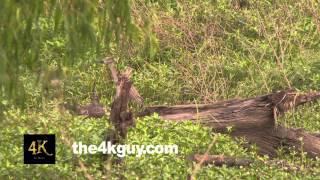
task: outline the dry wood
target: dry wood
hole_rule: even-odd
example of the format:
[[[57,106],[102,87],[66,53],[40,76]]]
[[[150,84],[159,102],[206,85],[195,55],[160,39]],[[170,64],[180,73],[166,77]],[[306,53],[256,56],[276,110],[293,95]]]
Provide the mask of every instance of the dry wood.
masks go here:
[[[252,159],[244,158],[239,158],[229,157],[222,155],[206,155],[196,154],[192,156],[191,159],[192,160],[198,163],[200,162],[204,165],[212,164],[216,166],[221,166],[225,165],[229,167],[234,166],[249,166],[253,161]]]
[[[129,96],[129,92],[132,83],[130,81],[125,75],[121,75],[117,84],[116,91],[116,95],[111,107],[110,119],[116,130],[123,139],[126,135],[127,129],[132,126],[134,125],[133,117],[132,113],[128,110]]]
[[[240,158],[230,157],[222,155],[218,155],[200,154],[195,154],[190,157],[189,160],[195,161],[196,163],[200,163],[200,162],[204,165],[209,165],[209,164],[217,166],[221,166],[225,165],[228,167],[241,167],[239,166],[245,167],[250,166],[253,162],[254,164],[254,160],[250,158]],[[289,172],[295,171],[299,171],[301,170],[300,166],[294,165],[296,164],[291,164],[284,160],[266,160],[262,162],[269,166],[274,166],[282,169]]]
[[[111,106],[110,120],[112,124],[113,124],[115,128],[115,132],[109,135],[106,139],[116,143],[121,139],[125,138],[127,133],[127,128],[134,126],[134,121],[132,112],[130,112],[128,108],[128,104],[131,99],[134,99],[139,102],[142,102],[141,97],[135,88],[130,80],[131,74],[132,69],[128,69],[123,73],[118,73],[115,67],[113,58],[104,58],[103,63],[108,65],[110,71],[113,79],[116,85],[116,94],[113,102]]]
[[[253,98],[238,100],[231,100],[218,102],[211,104],[192,105],[158,106],[148,107],[138,115],[141,116],[149,115],[153,113],[158,113],[163,119],[168,120],[179,121],[190,120],[195,122],[199,122],[207,126],[211,127],[218,132],[226,132],[229,127],[232,127],[232,131],[231,135],[235,137],[244,137],[251,143],[257,145],[260,153],[263,154],[267,154],[273,157],[277,155],[277,149],[281,146],[293,147],[298,151],[302,149],[311,157],[320,156],[320,138],[299,129],[299,130],[281,127],[276,125],[277,116],[284,114],[288,110],[304,103],[313,101],[320,97],[320,92],[300,93],[295,92],[292,90],[285,90]]]

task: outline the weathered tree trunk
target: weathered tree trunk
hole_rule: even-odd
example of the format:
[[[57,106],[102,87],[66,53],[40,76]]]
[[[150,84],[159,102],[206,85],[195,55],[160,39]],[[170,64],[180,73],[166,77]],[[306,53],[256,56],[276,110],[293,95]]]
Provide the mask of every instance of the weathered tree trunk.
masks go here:
[[[179,121],[190,120],[196,122],[201,122],[201,123],[211,127],[214,127],[216,131],[224,131],[227,127],[231,127],[238,129],[248,129],[258,127],[274,126],[273,115],[272,108],[268,108],[267,96],[263,96],[244,100],[232,100],[219,102],[212,104],[185,105],[167,106],[159,106],[147,107],[139,116],[149,115],[153,113],[158,113],[163,119],[170,120]]]
[[[110,119],[112,123],[115,127],[115,129],[123,139],[126,135],[127,130],[129,127],[134,125],[133,117],[132,114],[128,109],[129,95],[129,91],[131,87],[131,83],[127,77],[123,75],[119,79],[116,90],[116,95],[111,107]]]
[[[257,145],[261,154],[267,154],[273,157],[277,155],[277,149],[282,146],[287,147],[293,147],[298,151],[303,150],[311,157],[320,156],[320,139],[319,134],[311,134],[299,129],[293,129],[287,128],[277,125],[276,121],[278,116],[295,107],[305,103],[313,101],[320,98],[320,92],[312,92],[304,94],[296,92],[292,90],[285,90],[257,97],[240,100],[234,100],[222,101],[211,104],[164,106],[158,106],[148,107],[142,112],[137,114],[137,116],[145,116],[154,113],[158,113],[164,120],[181,121],[189,120],[194,122],[198,122],[213,128],[217,132],[227,132],[228,127],[232,127],[231,135],[235,137],[245,137],[249,142]],[[116,94],[111,109],[110,119],[115,128],[116,132],[108,136],[113,140],[115,135],[119,138],[125,138],[126,134],[128,128],[134,126],[134,118],[128,107],[129,100],[133,100],[141,105],[144,101],[130,80],[131,71],[129,69],[124,73],[118,73],[113,64],[113,58],[106,58],[101,62],[108,65],[114,82],[116,86]],[[85,113],[84,114],[95,117],[100,117],[106,113],[100,109],[104,107],[99,106],[98,102],[94,101],[88,106],[84,106]],[[97,116],[95,111],[99,112]]]
[[[131,99],[139,103],[143,103],[143,100],[136,89],[133,85],[130,79],[131,75],[131,69],[127,69],[124,73],[118,73],[115,67],[113,58],[105,58],[102,63],[106,64],[111,72],[111,75],[116,86],[116,94],[113,102],[111,106],[110,120],[115,129],[115,132],[111,132],[107,137],[107,141],[109,140],[116,144],[119,140],[124,139],[126,136],[128,128],[134,126],[134,121],[132,112],[128,108],[128,104]]]
[[[147,107],[144,112],[140,113],[138,116],[142,116],[149,115],[153,113],[158,113],[163,119],[168,120],[179,121],[190,120],[195,122],[199,122],[207,126],[211,127],[217,132],[226,132],[228,127],[232,127],[231,135],[235,137],[245,137],[249,142],[257,145],[260,153],[270,155],[271,157],[276,156],[276,151],[278,147],[283,146],[294,147],[298,151],[302,149],[307,152],[310,157],[320,156],[320,138],[314,135],[307,133],[302,130],[291,129],[276,125],[277,116],[281,115],[290,109],[302,104],[315,100],[320,97],[320,92],[313,92],[305,94],[297,93],[291,90],[286,90],[258,97],[241,100],[233,100],[218,102],[211,104],[191,105],[161,106]]]
[[[202,163],[200,164],[204,165],[212,164],[216,166],[221,166],[225,165],[229,167],[236,166],[249,166],[253,161],[252,159],[244,158],[240,158],[228,157],[221,155],[206,155],[196,154],[189,158],[197,163]]]
[[[200,154],[191,155],[188,159],[193,161],[202,166],[203,165],[207,165],[211,164],[217,166],[221,166],[225,165],[228,167],[235,167],[240,166],[244,167],[249,166],[253,163],[254,163],[254,160],[249,158],[245,158],[241,157],[241,158],[230,157],[222,155],[216,155]],[[289,172],[292,171],[297,171],[301,170],[301,166],[296,166],[298,165],[291,164],[284,160],[278,160],[274,159],[276,160],[271,160],[263,161],[263,163],[269,166],[275,166],[279,168]]]

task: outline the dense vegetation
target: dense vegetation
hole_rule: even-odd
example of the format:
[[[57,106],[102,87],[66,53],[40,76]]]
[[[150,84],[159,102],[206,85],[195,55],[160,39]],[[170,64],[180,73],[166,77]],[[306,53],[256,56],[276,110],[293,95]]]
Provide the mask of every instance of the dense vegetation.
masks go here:
[[[179,144],[179,155],[147,155],[139,158],[132,156],[125,157],[122,164],[110,166],[106,163],[101,155],[73,155],[70,145],[74,140],[89,144],[99,144],[104,139],[106,131],[110,126],[107,116],[100,119],[77,117],[60,110],[58,104],[66,102],[88,103],[91,92],[95,83],[102,102],[106,107],[110,107],[114,93],[114,86],[104,67],[96,61],[105,56],[113,56],[117,58],[117,65],[120,70],[128,66],[134,69],[133,82],[145,100],[145,105],[193,103],[208,103],[225,99],[250,97],[286,88],[295,88],[302,91],[320,90],[320,3],[315,0],[292,1],[286,0],[275,1],[271,0],[231,0],[182,1],[174,0],[88,1],[35,1],[25,2],[4,0],[0,8],[0,90],[0,163],[0,179],[31,179],[35,178],[48,179],[85,179],[88,174],[97,178],[158,179],[165,178],[184,179],[192,172],[193,164],[185,158],[194,152],[205,152],[209,144],[214,140],[210,153],[254,158],[256,162],[251,167],[234,168],[206,166],[200,169],[197,174],[198,179],[218,178],[275,179],[313,179],[320,176],[320,163],[318,159],[309,159],[302,153],[292,152],[288,154],[279,149],[279,159],[285,159],[289,164],[300,167],[300,170],[292,171],[265,163],[269,157],[258,156],[254,146],[247,149],[243,146],[245,139],[233,140],[227,135],[218,134],[198,124],[165,122],[156,115],[139,119],[136,128],[129,130],[127,144]],[[23,165],[22,144],[25,133],[55,133],[57,138],[57,161],[55,165]],[[318,132],[320,128],[320,104],[316,103],[311,106],[305,106],[283,118],[278,122],[287,126],[304,128],[312,132]],[[85,165],[80,167],[79,161]]]

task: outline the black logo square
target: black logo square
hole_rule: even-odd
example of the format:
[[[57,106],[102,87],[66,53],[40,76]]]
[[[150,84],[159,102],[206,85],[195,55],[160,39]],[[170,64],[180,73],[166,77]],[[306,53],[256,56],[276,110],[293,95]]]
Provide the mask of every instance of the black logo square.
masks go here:
[[[53,134],[25,134],[24,137],[24,164],[55,164],[55,135]]]

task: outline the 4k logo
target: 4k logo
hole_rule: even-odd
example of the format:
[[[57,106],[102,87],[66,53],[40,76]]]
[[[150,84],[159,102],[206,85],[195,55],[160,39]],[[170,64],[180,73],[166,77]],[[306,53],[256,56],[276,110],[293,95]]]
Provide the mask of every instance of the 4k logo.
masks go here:
[[[50,134],[46,135],[47,134],[30,135],[26,134],[25,136],[24,134],[24,163],[27,164],[55,164],[55,135]]]

